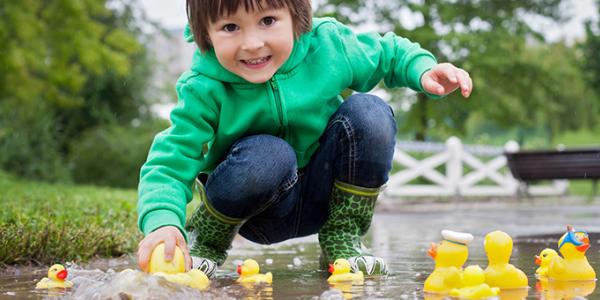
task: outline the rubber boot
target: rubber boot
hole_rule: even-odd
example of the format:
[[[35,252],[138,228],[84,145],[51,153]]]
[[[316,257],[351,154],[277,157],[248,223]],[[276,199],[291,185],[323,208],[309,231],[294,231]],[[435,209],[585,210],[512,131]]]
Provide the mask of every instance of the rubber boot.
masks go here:
[[[225,216],[214,209],[209,203],[202,187],[200,187],[200,192],[201,204],[187,222],[185,228],[188,233],[188,237],[190,246],[190,256],[192,257],[193,267],[202,271],[210,278],[214,277],[218,266],[221,266],[225,261],[227,257],[227,252],[231,247],[232,240],[238,232],[244,220]]]
[[[356,186],[336,181],[330,198],[328,219],[319,231],[319,241],[322,252],[320,259],[321,267],[325,269],[338,258],[346,258],[350,263],[353,271],[361,271],[366,275],[386,275],[388,272],[387,267],[383,259],[363,252],[361,238],[369,229],[373,214],[376,200],[379,193],[379,188],[368,188]]]

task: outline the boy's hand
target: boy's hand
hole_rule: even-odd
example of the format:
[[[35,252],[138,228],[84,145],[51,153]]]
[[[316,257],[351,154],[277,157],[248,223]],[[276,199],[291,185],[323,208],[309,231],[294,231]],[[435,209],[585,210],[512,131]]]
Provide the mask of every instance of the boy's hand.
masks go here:
[[[421,78],[421,83],[424,90],[428,93],[438,95],[443,95],[448,94],[459,88],[460,88],[462,95],[466,98],[470,96],[472,89],[472,81],[469,75],[466,71],[455,66],[449,63],[441,63],[424,73]]]
[[[146,272],[148,271],[148,263],[151,255],[155,247],[164,241],[165,247],[165,252],[164,256],[167,261],[171,261],[173,258],[176,245],[183,251],[187,271],[191,269],[191,259],[185,239],[179,229],[174,226],[164,226],[147,235],[138,245],[138,251],[137,253],[138,263],[141,269]]]

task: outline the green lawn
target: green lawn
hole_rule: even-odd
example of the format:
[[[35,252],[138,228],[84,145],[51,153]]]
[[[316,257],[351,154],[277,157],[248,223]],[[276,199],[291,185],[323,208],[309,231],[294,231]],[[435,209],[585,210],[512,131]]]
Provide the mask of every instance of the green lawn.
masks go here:
[[[57,185],[19,180],[0,172],[0,202],[3,206],[0,210],[0,265],[5,264],[38,263],[47,264],[72,260],[83,261],[95,256],[117,256],[135,251],[138,242],[142,236],[137,228],[136,203],[137,196],[135,190],[127,190],[82,186]]]

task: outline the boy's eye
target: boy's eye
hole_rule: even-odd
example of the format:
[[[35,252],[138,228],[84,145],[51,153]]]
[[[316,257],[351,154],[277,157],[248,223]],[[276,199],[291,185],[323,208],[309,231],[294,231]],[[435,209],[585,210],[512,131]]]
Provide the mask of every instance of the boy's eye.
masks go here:
[[[277,20],[273,17],[269,16],[270,17],[264,17],[261,21],[261,23],[267,26],[269,26],[275,23],[276,21]]]
[[[223,26],[223,30],[227,32],[232,32],[237,30],[238,28],[239,27],[235,24],[229,23],[231,24],[227,24]]]

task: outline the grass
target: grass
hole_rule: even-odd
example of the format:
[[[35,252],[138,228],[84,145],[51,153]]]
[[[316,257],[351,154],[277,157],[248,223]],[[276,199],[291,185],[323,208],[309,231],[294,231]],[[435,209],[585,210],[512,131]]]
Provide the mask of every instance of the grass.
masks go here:
[[[142,237],[137,227],[136,203],[137,195],[134,190],[126,190],[85,186],[58,185],[20,180],[0,172],[0,202],[2,206],[0,213],[0,265],[33,263],[48,264],[73,260],[84,261],[96,256],[106,257],[118,256],[135,251],[138,242]]]

